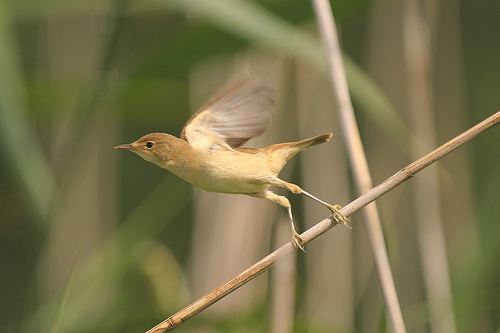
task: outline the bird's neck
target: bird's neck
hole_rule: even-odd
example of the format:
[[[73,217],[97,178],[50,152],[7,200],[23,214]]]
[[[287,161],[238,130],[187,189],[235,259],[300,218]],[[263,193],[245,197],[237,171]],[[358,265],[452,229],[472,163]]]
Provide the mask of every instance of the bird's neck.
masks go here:
[[[187,141],[173,136],[171,136],[169,144],[165,147],[165,151],[162,152],[162,158],[153,162],[165,169],[190,182],[192,177],[195,177],[199,171],[200,167],[200,163],[196,152]]]

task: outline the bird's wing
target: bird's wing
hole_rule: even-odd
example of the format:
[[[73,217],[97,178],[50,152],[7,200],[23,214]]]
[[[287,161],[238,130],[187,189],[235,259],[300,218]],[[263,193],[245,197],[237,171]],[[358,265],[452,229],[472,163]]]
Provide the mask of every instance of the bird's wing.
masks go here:
[[[214,96],[206,103],[188,120],[181,133],[181,139],[187,140],[192,146],[204,146],[208,143],[235,148],[244,144],[250,139],[263,133],[268,127],[274,112],[273,108],[277,94],[275,89],[271,84],[258,79],[249,77],[227,86]]]

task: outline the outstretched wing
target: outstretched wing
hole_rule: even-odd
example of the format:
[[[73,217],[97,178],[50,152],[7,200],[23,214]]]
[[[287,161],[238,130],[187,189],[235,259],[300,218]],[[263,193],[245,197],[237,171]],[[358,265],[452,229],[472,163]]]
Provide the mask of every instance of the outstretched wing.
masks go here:
[[[269,127],[277,94],[275,89],[270,83],[254,78],[249,77],[227,86],[214,96],[205,104],[188,120],[181,133],[181,139],[187,140],[192,146],[201,146],[217,144],[223,146],[227,145],[233,148],[239,147],[244,144],[250,139],[263,133]]]

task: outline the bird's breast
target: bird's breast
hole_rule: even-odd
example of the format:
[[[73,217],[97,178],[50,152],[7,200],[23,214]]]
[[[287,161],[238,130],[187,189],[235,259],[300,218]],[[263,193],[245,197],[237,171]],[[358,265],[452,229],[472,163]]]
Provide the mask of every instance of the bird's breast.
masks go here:
[[[247,154],[231,150],[214,150],[200,158],[202,162],[199,175],[192,183],[197,186],[207,191],[213,192],[230,193],[253,193],[261,191],[269,187],[266,181],[269,177],[276,176],[268,169],[266,156],[258,154]]]

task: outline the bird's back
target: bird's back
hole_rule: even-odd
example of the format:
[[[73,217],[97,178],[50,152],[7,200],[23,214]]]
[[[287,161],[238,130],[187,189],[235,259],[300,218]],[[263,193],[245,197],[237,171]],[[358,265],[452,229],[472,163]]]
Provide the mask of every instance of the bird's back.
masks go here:
[[[237,151],[255,155],[265,155],[269,169],[273,171],[277,175],[290,159],[294,157],[299,152],[305,149],[318,144],[324,143],[329,141],[333,134],[331,133],[327,133],[318,136],[303,140],[294,142],[281,143],[272,145],[262,148],[238,148]]]

